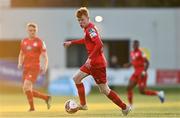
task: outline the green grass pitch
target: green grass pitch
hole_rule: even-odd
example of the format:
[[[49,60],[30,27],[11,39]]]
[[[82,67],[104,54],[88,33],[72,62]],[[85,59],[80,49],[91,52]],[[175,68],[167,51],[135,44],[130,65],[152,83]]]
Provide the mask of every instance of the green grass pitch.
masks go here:
[[[77,97],[72,97],[68,96],[68,97],[53,96],[52,99],[52,106],[50,110],[47,110],[46,105],[43,100],[35,99],[35,105],[36,111],[34,112],[27,112],[28,108],[28,106],[26,98],[23,94],[24,93],[12,94],[8,94],[2,93],[4,94],[0,94],[0,117],[3,118],[45,118],[50,117],[54,118],[65,117],[75,117],[79,118],[86,117],[107,117],[111,118],[116,117],[123,117],[120,109],[109,100],[104,95],[96,93],[92,93],[89,95],[87,97],[88,106],[89,110],[85,111],[78,111],[77,113],[73,114],[67,114],[64,109],[64,102],[69,99],[75,99],[78,101]],[[155,118],[159,117],[164,118],[168,118],[172,117],[176,118],[180,118],[180,95],[179,91],[177,92],[170,92],[166,93],[166,102],[164,103],[162,105],[157,97],[140,95],[139,93],[135,93],[134,102],[134,108],[133,108],[131,113],[126,117],[131,118],[142,118],[151,117]],[[120,93],[121,98],[127,103],[125,93]]]

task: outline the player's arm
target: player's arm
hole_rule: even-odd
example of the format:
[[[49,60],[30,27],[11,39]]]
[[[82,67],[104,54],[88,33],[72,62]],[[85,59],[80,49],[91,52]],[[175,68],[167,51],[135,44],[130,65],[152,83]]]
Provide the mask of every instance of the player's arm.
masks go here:
[[[47,51],[43,51],[41,54],[41,55],[44,60],[44,64],[42,70],[44,74],[47,70],[48,66],[48,58]]]
[[[72,45],[73,44],[84,44],[84,39],[80,39],[78,40],[74,40],[70,41]]]
[[[89,56],[86,62],[86,67],[89,68],[91,67],[91,62],[94,57],[99,53],[100,53],[103,47],[103,45],[101,41],[98,37],[94,38],[93,39],[93,40],[95,44],[95,46],[93,50]]]
[[[63,45],[65,46],[63,47],[68,47],[72,45],[73,44],[84,44],[84,39],[80,39],[78,40],[66,41],[65,41]]]
[[[94,38],[93,39],[93,40],[95,44],[95,46],[93,50],[89,56],[90,59],[94,58],[96,56],[99,51],[100,53],[103,47],[102,41],[98,38],[100,37],[96,37]]]
[[[92,41],[94,42],[95,46],[93,50],[89,56],[86,62],[86,65],[89,69],[91,67],[91,63],[92,59],[96,57],[96,55],[100,53],[101,52],[103,48],[103,44],[101,40],[98,35],[97,31],[95,29],[91,28],[88,32],[89,36],[90,36]]]
[[[145,64],[144,62],[145,66],[145,70],[144,70],[146,73],[149,67],[149,62],[147,58],[145,58]]]
[[[24,59],[24,55],[22,50],[21,49],[19,54],[18,61],[18,69],[21,69],[23,64]]]
[[[45,43],[43,41],[42,43],[41,56],[44,60],[44,64],[42,68],[41,66],[41,70],[43,74],[44,73],[47,71],[48,65],[48,56]]]
[[[95,57],[96,57],[97,54],[101,52],[103,48],[103,44],[96,29],[94,28],[89,29],[87,32],[86,30],[87,33],[90,37],[93,42],[94,42],[95,46],[93,50],[89,56],[89,59],[91,59]]]
[[[86,67],[90,68],[91,66],[91,62],[94,57],[99,53],[100,53],[103,47],[103,45],[100,39],[98,38],[94,38],[93,41],[94,39],[95,46],[93,50],[89,56],[86,62]]]
[[[142,56],[144,59],[144,71],[142,71],[141,76],[144,77],[147,73],[147,71],[149,67],[149,63],[148,59],[147,59],[145,54],[142,55]]]
[[[20,44],[20,52],[18,58],[18,69],[21,69],[23,65],[24,58],[24,54],[22,49],[23,45],[23,39]]]

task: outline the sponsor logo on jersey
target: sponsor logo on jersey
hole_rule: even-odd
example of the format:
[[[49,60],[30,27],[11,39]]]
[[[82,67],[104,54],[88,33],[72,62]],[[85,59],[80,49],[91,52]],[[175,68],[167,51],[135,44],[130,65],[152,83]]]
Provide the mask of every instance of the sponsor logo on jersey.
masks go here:
[[[38,43],[36,42],[34,42],[33,45],[35,47],[37,47]]]
[[[28,42],[24,41],[24,45],[27,45],[27,43]]]
[[[89,28],[89,33],[91,38],[98,36],[97,35],[96,31],[94,30],[96,29],[91,28],[90,30]]]
[[[26,48],[26,50],[30,51],[32,48],[29,44]]]

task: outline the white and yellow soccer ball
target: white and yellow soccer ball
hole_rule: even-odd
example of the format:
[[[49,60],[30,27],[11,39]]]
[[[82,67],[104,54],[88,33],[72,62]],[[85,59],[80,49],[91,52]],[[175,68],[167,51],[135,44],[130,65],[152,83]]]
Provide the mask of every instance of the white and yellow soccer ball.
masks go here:
[[[76,113],[79,109],[79,107],[75,100],[69,99],[71,100],[67,100],[65,103],[65,109],[67,113],[71,114]]]

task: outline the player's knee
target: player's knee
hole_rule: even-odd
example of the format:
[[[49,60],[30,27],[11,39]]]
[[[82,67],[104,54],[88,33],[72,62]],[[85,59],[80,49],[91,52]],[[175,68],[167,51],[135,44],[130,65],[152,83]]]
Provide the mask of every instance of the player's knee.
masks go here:
[[[104,89],[102,89],[99,91],[103,94],[108,95],[108,91]]]
[[[30,86],[26,85],[24,85],[23,88],[24,93],[26,91],[27,91],[31,90]]]
[[[110,88],[104,87],[106,88],[100,88],[100,92],[103,94],[108,95],[110,92]]]
[[[23,87],[23,91],[27,91],[31,90],[31,85],[28,83],[24,83]]]
[[[74,76],[73,79],[75,83],[76,84],[80,84],[81,82],[80,78],[78,76]]]

